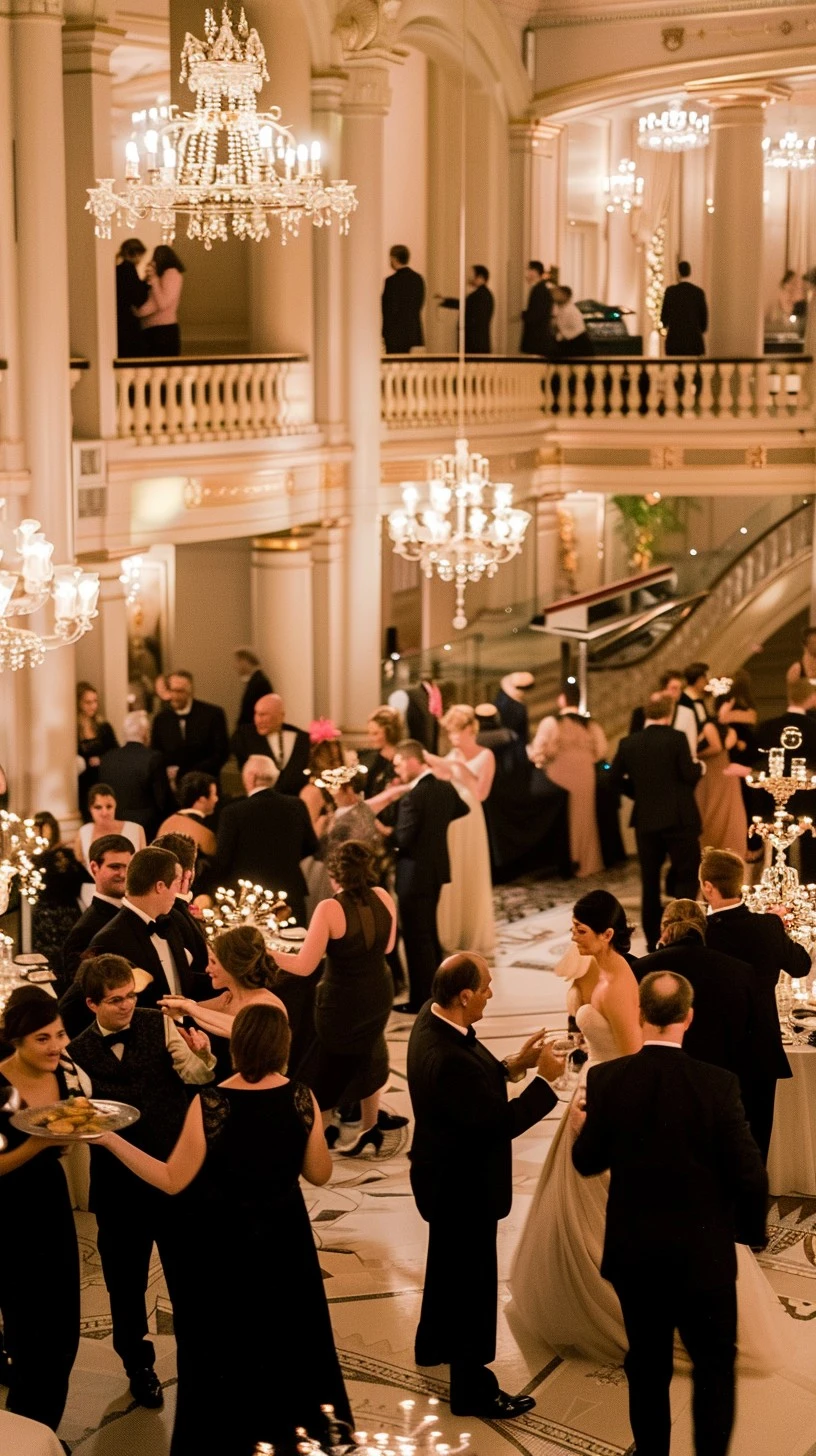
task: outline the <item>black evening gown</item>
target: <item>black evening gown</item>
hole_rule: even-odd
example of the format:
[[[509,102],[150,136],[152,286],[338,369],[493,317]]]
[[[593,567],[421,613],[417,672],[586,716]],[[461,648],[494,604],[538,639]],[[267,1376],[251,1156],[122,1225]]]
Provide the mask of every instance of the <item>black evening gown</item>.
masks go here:
[[[89,822],[91,817],[87,804],[89,790],[99,781],[99,766],[90,764],[89,759],[94,758],[101,759],[105,753],[119,746],[112,726],[106,720],[98,720],[95,737],[80,739],[77,746],[78,756],[85,760],[85,768],[78,774],[78,803],[83,822]]]
[[[210,1086],[200,1092],[208,1154],[198,1184],[206,1201],[203,1216],[191,1238],[191,1258],[201,1254],[204,1273],[181,1326],[188,1336],[179,1342],[179,1387],[171,1456],[201,1456],[204,1451],[231,1456],[252,1456],[257,1442],[271,1442],[278,1453],[295,1453],[298,1425],[320,1441],[328,1435],[321,1405],[333,1405],[339,1421],[353,1423],[336,1351],[322,1276],[299,1176],[315,1112],[310,1092],[302,1083],[291,1081],[271,1089],[249,1090]],[[212,1261],[212,1230],[234,1237],[234,1254],[215,1271]],[[213,1346],[213,1331],[218,1331],[217,1351]]]
[[[146,302],[150,291],[148,283],[141,278],[134,262],[124,258],[116,267],[117,339],[117,355],[120,359],[137,357],[144,352],[141,345],[141,328],[139,320],[132,311],[134,307],[139,307]]]
[[[6,1232],[0,1256],[0,1309],[3,1319],[5,1348],[12,1362],[6,1409],[56,1430],[64,1412],[72,1369],[79,1344],[80,1314],[79,1254],[68,1186],[57,1147],[45,1150],[14,1171],[0,1177],[0,1226]],[[0,1119],[10,1152],[27,1140],[25,1134],[12,1127],[5,1114]],[[69,1095],[62,1068],[57,1070],[60,1099]],[[0,1089],[9,1088],[9,1080],[0,1073]]]
[[[92,882],[91,877],[67,845],[57,845],[38,855],[36,861],[44,880],[43,888],[32,910],[32,949],[46,957],[62,988],[62,960],[65,941],[82,913],[78,900],[83,884]]]

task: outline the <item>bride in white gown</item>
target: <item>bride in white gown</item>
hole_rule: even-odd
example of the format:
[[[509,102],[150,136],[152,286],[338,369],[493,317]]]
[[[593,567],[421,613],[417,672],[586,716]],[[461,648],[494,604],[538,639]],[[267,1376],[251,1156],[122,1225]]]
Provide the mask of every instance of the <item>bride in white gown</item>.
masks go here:
[[[449,825],[448,838],[451,878],[442,888],[437,915],[438,936],[446,955],[464,948],[490,957],[496,945],[489,846],[483,804],[491,789],[495,772],[495,756],[490,748],[480,748],[477,742],[478,722],[473,708],[468,705],[453,705],[441,720],[451,744],[451,752],[443,759],[426,751],[425,759],[437,776],[451,781],[462,799],[468,804],[470,812]]]
[[[608,1174],[584,1179],[572,1165],[573,1133],[566,1108],[542,1171],[517,1250],[510,1279],[514,1310],[522,1323],[562,1356],[577,1355],[606,1364],[621,1364],[628,1347],[617,1295],[600,1273],[605,1228]],[[568,994],[568,1010],[574,1015],[589,1054],[582,1081],[590,1065],[641,1049],[637,981],[620,951],[628,949],[629,935],[622,907],[608,891],[592,891],[575,904],[572,939],[585,961]],[[792,1342],[789,1321],[750,1249],[738,1244],[738,1368],[741,1373],[769,1374],[790,1363]]]

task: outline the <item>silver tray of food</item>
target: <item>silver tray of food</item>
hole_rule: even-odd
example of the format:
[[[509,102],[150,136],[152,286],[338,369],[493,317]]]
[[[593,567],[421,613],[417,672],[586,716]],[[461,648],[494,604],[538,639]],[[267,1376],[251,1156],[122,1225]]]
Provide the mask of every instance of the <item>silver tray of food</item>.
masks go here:
[[[73,1095],[67,1099],[42,1107],[21,1109],[10,1118],[10,1125],[30,1136],[50,1139],[59,1142],[93,1140],[108,1132],[118,1131],[136,1122],[140,1116],[139,1110],[131,1105],[117,1101]]]

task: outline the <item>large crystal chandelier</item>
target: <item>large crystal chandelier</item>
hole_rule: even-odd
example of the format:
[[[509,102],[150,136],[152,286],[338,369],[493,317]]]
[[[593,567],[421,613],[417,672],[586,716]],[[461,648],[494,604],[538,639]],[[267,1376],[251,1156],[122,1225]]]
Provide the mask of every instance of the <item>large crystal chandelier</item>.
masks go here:
[[[618,212],[627,215],[643,206],[644,179],[637,175],[636,163],[629,159],[621,159],[615,173],[604,178],[603,185],[606,212],[610,214]]]
[[[298,145],[290,129],[282,123],[280,107],[258,113],[255,98],[269,79],[264,49],[255,28],[250,29],[242,9],[235,33],[230,10],[223,8],[220,28],[211,9],[206,10],[204,41],[187,33],[181,55],[181,82],[186,81],[195,98],[195,111],[178,114],[175,107],[168,108],[168,117],[146,115],[146,130],[126,144],[126,178],[124,190],[117,193],[114,179],[101,179],[89,192],[88,210],[94,215],[96,236],[110,238],[112,221],[131,230],[146,219],[160,224],[165,243],[174,240],[177,214],[187,217],[187,237],[210,249],[214,240],[226,241],[231,231],[237,238],[259,241],[269,236],[269,217],[278,217],[283,243],[288,234],[296,235],[304,218],[319,227],[337,221],[341,232],[348,232],[348,218],[357,205],[354,186],[343,180],[329,183],[322,180],[319,143]]]
[[[661,112],[651,111],[638,118],[638,146],[647,150],[670,152],[683,152],[707,146],[710,139],[710,113],[687,109],[681,101],[672,101]]]
[[[14,570],[0,570],[0,671],[38,665],[44,660],[46,650],[71,645],[87,632],[97,614],[96,607],[100,587],[98,575],[70,565],[54,566],[51,561],[54,548],[41,531],[39,521],[26,518],[14,532],[20,565]],[[52,634],[42,634],[14,624],[13,618],[33,615],[50,601],[53,605],[54,626]]]
[[[800,137],[795,130],[787,130],[776,142],[766,136],[762,143],[765,165],[778,169],[805,170],[816,164],[816,136]]]

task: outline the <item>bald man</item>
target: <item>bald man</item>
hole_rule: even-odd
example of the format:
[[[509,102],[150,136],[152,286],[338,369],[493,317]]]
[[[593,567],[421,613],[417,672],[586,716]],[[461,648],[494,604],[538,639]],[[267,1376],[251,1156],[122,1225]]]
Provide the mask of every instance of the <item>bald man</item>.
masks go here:
[[[252,725],[244,724],[237,729],[232,740],[232,749],[242,770],[250,755],[262,755],[273,760],[278,770],[278,777],[275,787],[279,794],[298,795],[305,784],[310,752],[309,733],[285,721],[285,706],[282,697],[276,693],[269,693],[258,699],[255,705]]]

